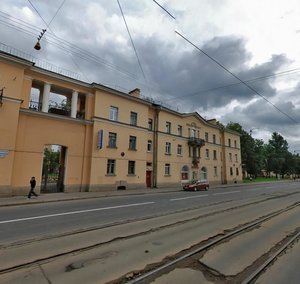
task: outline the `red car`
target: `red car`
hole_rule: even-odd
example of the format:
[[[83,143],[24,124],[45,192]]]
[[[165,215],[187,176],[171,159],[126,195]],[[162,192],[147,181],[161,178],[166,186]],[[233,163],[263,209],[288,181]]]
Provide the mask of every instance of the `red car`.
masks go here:
[[[183,186],[183,189],[186,191],[191,191],[206,190],[206,192],[209,188],[209,182],[206,180],[192,180]]]

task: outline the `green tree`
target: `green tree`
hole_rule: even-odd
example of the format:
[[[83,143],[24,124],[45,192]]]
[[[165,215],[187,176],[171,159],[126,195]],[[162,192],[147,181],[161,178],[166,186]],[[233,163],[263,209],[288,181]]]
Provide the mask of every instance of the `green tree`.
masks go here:
[[[253,139],[251,135],[243,129],[239,123],[231,122],[227,124],[226,128],[233,130],[240,133],[241,155],[242,162],[243,168],[249,174],[256,177],[256,176],[260,175],[264,165],[263,149],[264,143],[262,140],[257,139]]]
[[[275,132],[274,132],[271,139],[269,140],[269,144],[267,156],[269,160],[269,170],[274,172],[277,178],[279,173],[282,177],[290,171],[291,171],[290,167],[288,164],[291,159],[291,155],[288,150],[288,144],[286,140],[279,133]]]

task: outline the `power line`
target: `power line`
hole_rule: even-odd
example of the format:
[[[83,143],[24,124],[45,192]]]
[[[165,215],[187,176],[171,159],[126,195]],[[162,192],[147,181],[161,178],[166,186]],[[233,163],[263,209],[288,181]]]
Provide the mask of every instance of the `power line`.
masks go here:
[[[47,25],[47,23],[43,18],[39,12],[30,0],[28,0],[28,1],[32,7],[36,12],[42,20],[46,25],[46,29],[50,26],[52,22],[57,15],[60,10],[64,4],[66,0],[63,0],[60,6],[57,10],[56,12],[49,23]]]
[[[293,122],[297,124],[298,124],[298,122],[286,113],[284,112],[280,109],[274,104],[266,98],[253,88],[244,81],[242,80],[228,69],[223,65],[204,51],[180,33],[177,31],[174,32],[187,42],[214,62],[228,73],[238,80],[238,81],[244,85],[249,89],[262,98],[271,105],[278,111],[284,115]]]
[[[177,19],[167,10],[161,5],[156,1],[154,0],[152,1],[155,3],[163,10],[172,18],[175,20]]]
[[[118,6],[119,4],[120,11],[122,15],[124,22],[125,25],[132,45],[138,62],[140,68],[143,75],[144,79],[147,85],[147,82],[145,74],[140,61],[136,48],[134,43],[129,29],[127,23],[121,6],[119,0],[117,0]]]
[[[64,4],[66,0],[63,0],[63,1],[60,6],[57,10],[56,12],[49,23],[47,27],[49,27],[56,16]]]
[[[207,93],[213,91],[224,89],[240,85],[243,83],[239,82],[236,82],[238,83],[234,83],[217,87],[211,88],[204,90],[199,90],[191,93],[185,94],[179,96],[164,100],[165,102],[174,100],[183,99],[187,97],[191,97],[196,96],[203,93]],[[282,76],[290,75],[300,72],[300,68],[294,68],[296,69],[292,69],[276,73],[255,78],[247,80],[243,80],[247,83],[252,83],[266,79]]]
[[[82,59],[89,61],[98,63],[110,68],[121,73],[126,76],[136,80],[137,76],[134,74],[96,55],[73,44],[64,39],[58,38],[52,30],[44,40],[49,43],[56,46],[61,49],[65,50],[66,52],[70,52],[74,54]],[[19,31],[25,34],[35,36],[35,31],[39,32],[40,28],[29,24],[21,20],[0,11],[0,16],[10,21],[5,21],[0,19],[0,23]]]

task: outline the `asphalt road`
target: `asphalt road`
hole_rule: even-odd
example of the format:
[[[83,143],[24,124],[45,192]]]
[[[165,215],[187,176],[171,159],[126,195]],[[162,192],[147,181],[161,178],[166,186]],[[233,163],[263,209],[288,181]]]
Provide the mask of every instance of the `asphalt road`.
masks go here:
[[[300,191],[300,182],[289,182],[283,183],[244,185],[213,189],[208,191],[194,192],[189,192],[179,191],[163,193],[150,193],[142,195],[136,195],[98,198],[52,203],[34,204],[23,206],[0,207],[0,245],[31,239],[40,238],[51,235],[59,235],[89,228],[100,227],[104,227],[133,220],[149,218],[189,209],[210,206],[235,200],[250,200],[259,196],[270,197],[280,195],[287,193]]]

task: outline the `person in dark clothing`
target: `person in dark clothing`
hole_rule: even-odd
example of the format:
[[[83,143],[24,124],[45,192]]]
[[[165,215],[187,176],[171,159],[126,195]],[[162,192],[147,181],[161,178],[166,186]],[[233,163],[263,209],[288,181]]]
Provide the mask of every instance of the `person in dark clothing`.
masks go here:
[[[31,197],[31,195],[33,195],[37,197],[38,196],[34,191],[36,184],[35,176],[34,178],[33,176],[30,180],[30,184],[31,188],[28,194],[28,199],[32,198]]]

